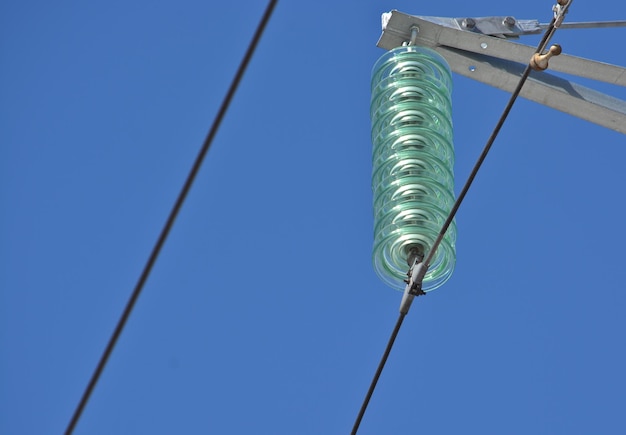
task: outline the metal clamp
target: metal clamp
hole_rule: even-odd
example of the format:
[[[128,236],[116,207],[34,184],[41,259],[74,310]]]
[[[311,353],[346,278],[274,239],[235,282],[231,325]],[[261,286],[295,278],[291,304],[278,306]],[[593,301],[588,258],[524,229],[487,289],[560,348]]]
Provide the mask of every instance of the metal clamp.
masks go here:
[[[554,26],[556,28],[560,27],[571,4],[573,0],[557,0],[557,4],[553,6],[554,17],[555,21]]]
[[[422,261],[413,267],[409,272],[409,277],[400,306],[400,313],[407,314],[413,301],[416,296],[424,295],[426,294],[422,289],[422,283],[428,268]]]

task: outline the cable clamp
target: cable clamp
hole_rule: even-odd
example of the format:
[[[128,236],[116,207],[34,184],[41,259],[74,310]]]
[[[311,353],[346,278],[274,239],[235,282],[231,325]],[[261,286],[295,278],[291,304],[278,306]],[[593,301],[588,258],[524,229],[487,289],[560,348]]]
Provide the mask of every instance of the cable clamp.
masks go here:
[[[424,295],[426,294],[422,289],[422,283],[428,268],[424,263],[420,262],[413,267],[409,272],[410,277],[408,280],[400,306],[400,313],[407,314],[413,301],[416,296]]]
[[[557,0],[557,4],[554,5],[552,9],[554,13],[554,18],[555,20],[554,27],[557,28],[561,25],[564,19],[569,7],[573,0]]]

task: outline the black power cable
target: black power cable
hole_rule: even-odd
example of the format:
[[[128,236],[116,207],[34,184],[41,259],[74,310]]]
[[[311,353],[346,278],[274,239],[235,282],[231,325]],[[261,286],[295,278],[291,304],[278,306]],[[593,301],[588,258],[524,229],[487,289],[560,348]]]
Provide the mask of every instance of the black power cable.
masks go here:
[[[356,435],[357,432],[368,405],[387,360],[404,319],[407,313],[401,311],[384,353],[369,388],[352,430],[351,435]]]
[[[529,61],[526,67],[500,118],[472,170],[464,186],[456,200],[433,245],[428,255],[423,262],[426,269],[427,269],[434,256],[436,251],[472,184],[479,170],[487,156],[494,142],[520,93],[523,86],[530,74],[532,68]],[[360,424],[385,365],[400,328],[410,306],[409,304],[405,310],[401,310],[399,317],[387,345],[355,422],[352,430],[351,435],[356,435]],[[555,23],[557,19],[552,19],[541,41],[537,47],[535,54],[542,53],[556,30]],[[412,267],[417,266],[414,263]]]
[[[123,330],[138,298],[144,286],[184,202],[206,155],[219,128],[234,95],[252,57],[276,5],[278,0],[270,0],[233,80],[226,95],[183,186],[146,264],[109,341],[66,429],[65,435],[71,435],[94,389]]]

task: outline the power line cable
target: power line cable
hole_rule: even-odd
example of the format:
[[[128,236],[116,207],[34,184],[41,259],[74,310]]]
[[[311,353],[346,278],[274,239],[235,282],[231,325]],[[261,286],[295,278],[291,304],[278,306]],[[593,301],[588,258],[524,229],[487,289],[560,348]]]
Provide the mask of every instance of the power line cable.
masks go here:
[[[520,79],[494,129],[475,164],[463,188],[459,194],[431,249],[423,262],[422,279],[444,236],[473,182],[511,110],[524,84],[528,78],[532,69],[529,61]],[[351,434],[356,435],[361,422],[382,372],[404,319],[411,304],[405,304],[403,299],[400,314],[369,388],[356,419]],[[553,18],[536,49],[535,54],[542,53],[557,29],[555,23],[557,18]],[[417,257],[410,269],[413,270],[421,260]],[[421,287],[421,278],[419,283]]]
[[[386,362],[402,324],[407,313],[401,312],[386,347],[385,351],[376,371],[358,415],[353,427],[351,434],[356,435],[362,419],[375,389]]]
[[[187,196],[205,157],[219,128],[234,95],[268,23],[278,0],[270,0],[238,69],[209,131],[166,222],[132,293],[109,341],[65,431],[65,435],[71,435],[74,430],[120,336],[166,240],[180,210]]]

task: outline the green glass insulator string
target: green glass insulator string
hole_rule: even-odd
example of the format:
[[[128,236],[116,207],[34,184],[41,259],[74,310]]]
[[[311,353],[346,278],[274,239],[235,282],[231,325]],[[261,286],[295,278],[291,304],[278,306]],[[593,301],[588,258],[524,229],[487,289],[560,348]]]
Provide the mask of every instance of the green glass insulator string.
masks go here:
[[[372,72],[370,113],[372,122],[373,162],[372,185],[374,197],[374,238],[373,257],[374,269],[383,282],[400,290],[404,289],[410,254],[425,255],[433,245],[454,203],[454,179],[453,175],[454,155],[451,115],[451,94],[452,80],[450,70],[445,60],[436,52],[428,48],[416,46],[403,46],[385,53],[375,64]],[[456,225],[453,221],[435,254],[423,282],[422,290],[429,291],[441,286],[451,276],[455,262]]]

